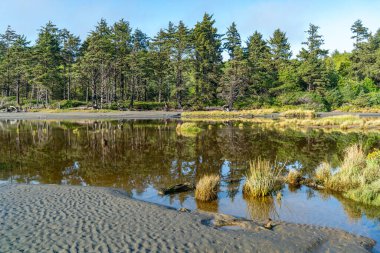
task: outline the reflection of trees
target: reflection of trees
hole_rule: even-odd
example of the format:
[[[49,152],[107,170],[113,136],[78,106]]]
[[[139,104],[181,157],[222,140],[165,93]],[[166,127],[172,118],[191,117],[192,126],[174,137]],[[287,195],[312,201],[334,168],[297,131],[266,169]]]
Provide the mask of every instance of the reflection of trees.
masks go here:
[[[158,188],[187,181],[194,182],[205,174],[220,174],[223,164],[229,168],[223,175],[229,197],[233,198],[238,193],[239,183],[227,179],[242,179],[250,161],[260,156],[269,160],[282,162],[286,161],[290,164],[300,164],[303,172],[307,174],[312,172],[322,160],[327,160],[336,164],[345,148],[355,142],[361,142],[367,151],[379,145],[379,135],[375,133],[345,133],[338,132],[324,133],[320,130],[306,131],[265,129],[257,126],[240,129],[230,124],[217,124],[210,128],[207,123],[199,123],[205,130],[193,137],[176,135],[176,121],[121,121],[82,121],[76,122],[66,121],[62,122],[50,121],[0,121],[0,178],[5,179],[15,176],[17,181],[26,182],[37,179],[42,183],[53,183],[60,184],[65,177],[62,172],[77,161],[81,168],[71,177],[68,183],[79,184],[83,181],[89,185],[107,186],[123,188],[129,192],[133,190],[140,193],[151,187]],[[185,193],[177,197],[183,202],[190,195]],[[374,212],[368,209],[361,209],[361,212]]]
[[[333,196],[338,199],[344,210],[348,216],[348,217],[354,221],[359,220],[361,219],[362,215],[366,215],[368,218],[373,219],[378,219],[380,222],[380,208],[379,208],[375,206],[367,205],[353,201],[344,197],[339,193],[333,193],[333,192],[329,194],[335,195]]]

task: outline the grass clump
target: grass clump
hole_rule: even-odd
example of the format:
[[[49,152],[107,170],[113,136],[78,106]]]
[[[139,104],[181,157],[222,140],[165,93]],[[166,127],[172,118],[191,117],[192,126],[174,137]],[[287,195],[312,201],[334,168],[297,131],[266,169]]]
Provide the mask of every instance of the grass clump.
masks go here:
[[[315,173],[315,177],[318,183],[325,185],[327,185],[331,177],[331,166],[330,164],[326,162],[322,162],[317,168]]]
[[[345,151],[345,155],[341,166],[335,174],[331,173],[330,165],[326,163],[322,163],[318,168],[316,172],[316,179],[326,187],[333,190],[343,192],[344,196],[353,200],[367,204],[380,206],[380,151],[376,150],[366,156],[361,146],[359,145],[355,145],[348,147]]]
[[[195,198],[198,200],[205,201],[211,201],[217,199],[217,188],[219,184],[220,178],[218,175],[206,175],[200,179],[196,186],[195,194]]]
[[[188,136],[194,136],[203,130],[201,129],[203,128],[198,127],[196,123],[190,122],[185,122],[187,123],[178,124],[176,128],[176,132],[181,135]]]
[[[295,110],[289,110],[281,113],[280,116],[288,118],[315,118],[316,116],[316,115],[315,111],[311,110],[305,110],[297,109]]]
[[[201,111],[183,112],[180,117],[189,118],[251,118],[260,115],[272,114],[273,113],[277,111],[273,109],[252,109],[254,110],[250,110],[228,111],[220,111],[216,110],[210,111]]]
[[[342,163],[338,172],[332,176],[328,182],[327,188],[328,187],[334,190],[341,191],[345,191],[356,188],[360,185],[361,181],[361,177],[364,170],[366,166],[366,157],[362,148],[360,145],[354,145],[349,147],[345,150],[345,154],[344,159]]]
[[[286,179],[287,183],[293,186],[299,186],[302,180],[302,176],[300,172],[298,170],[292,169],[291,169],[288,174]]]
[[[280,174],[283,168],[280,168],[276,165],[272,165],[269,161],[258,158],[255,162],[251,162],[249,171],[246,177],[246,181],[243,187],[243,193],[248,196],[255,197],[261,197],[270,195],[276,189],[279,184]]]

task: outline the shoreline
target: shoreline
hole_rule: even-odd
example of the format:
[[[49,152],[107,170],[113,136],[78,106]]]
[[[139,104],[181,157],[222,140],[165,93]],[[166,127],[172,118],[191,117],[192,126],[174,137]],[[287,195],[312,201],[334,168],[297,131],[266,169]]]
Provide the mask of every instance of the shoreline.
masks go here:
[[[190,119],[200,119],[195,117],[181,117],[182,111],[155,111],[152,110],[148,111],[118,111],[102,112],[92,111],[48,112],[0,112],[0,120],[82,120],[86,119],[91,120],[91,119],[96,120],[107,119],[111,120],[126,119],[142,119],[140,120],[149,119],[181,119],[185,120]],[[316,112],[317,118],[322,118],[347,115],[360,117],[361,118],[380,118],[380,113],[340,112]],[[259,114],[254,116],[254,118],[261,118],[276,119],[280,118],[280,113],[270,113],[266,114]],[[228,118],[224,117],[217,117],[218,120],[240,120],[251,119],[244,117]],[[206,117],[201,118],[203,121],[212,120],[212,118]]]
[[[101,119],[164,119],[179,118],[181,113],[176,111],[126,111],[104,112],[93,112],[80,111],[76,112],[0,112],[0,120],[66,120]]]
[[[100,251],[104,250],[120,252],[150,250],[154,252],[159,251],[224,252],[255,252],[262,251],[315,252],[319,251],[342,252],[368,252],[375,242],[371,239],[335,229],[310,225],[293,224],[275,220],[273,231],[262,228],[260,223],[236,218],[221,214],[216,214],[194,211],[190,213],[177,211],[171,208],[131,198],[122,190],[109,188],[76,186],[44,185],[2,184],[0,188],[0,209],[2,226],[0,226],[0,251],[4,252],[21,250],[43,252],[51,250]],[[219,220],[234,229],[219,228],[214,225]]]

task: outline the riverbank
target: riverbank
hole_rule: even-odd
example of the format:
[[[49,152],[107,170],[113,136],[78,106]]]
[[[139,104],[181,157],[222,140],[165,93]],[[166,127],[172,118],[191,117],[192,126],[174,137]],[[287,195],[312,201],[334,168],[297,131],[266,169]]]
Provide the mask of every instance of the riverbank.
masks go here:
[[[340,230],[309,225],[301,225],[275,221],[273,230],[264,229],[260,222],[237,220],[227,216],[205,213],[196,211],[191,213],[183,212],[129,198],[125,192],[116,189],[72,186],[44,185],[14,185],[6,184],[0,186],[0,209],[1,215],[0,238],[0,252],[22,251],[35,252],[57,251],[64,250],[79,252],[92,251],[101,252],[105,251],[126,252],[136,251],[169,252],[256,252],[264,251],[279,252],[366,252],[373,246],[374,240],[350,234]],[[213,220],[220,220],[228,225],[234,225],[235,229],[218,228],[213,225]]]
[[[69,112],[63,111],[61,112],[14,112],[10,113],[4,112],[0,112],[0,120],[4,119],[13,120],[34,120],[38,119],[47,120],[66,120],[89,119],[99,120],[102,119],[157,119],[180,118],[180,112],[172,111],[112,111],[108,112],[86,111],[71,111]]]

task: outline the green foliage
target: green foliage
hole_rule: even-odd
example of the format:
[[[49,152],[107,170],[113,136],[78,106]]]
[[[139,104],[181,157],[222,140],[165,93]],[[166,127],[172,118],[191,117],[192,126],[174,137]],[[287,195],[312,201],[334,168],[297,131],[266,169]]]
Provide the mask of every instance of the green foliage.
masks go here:
[[[73,108],[81,106],[86,106],[87,104],[85,102],[76,100],[62,100],[64,101],[60,101],[59,104],[60,109],[66,109]]]
[[[380,30],[372,34],[359,19],[350,29],[353,33],[354,45],[352,52],[333,52],[330,57],[327,50],[323,49],[324,41],[318,26],[310,24],[306,32],[306,39],[300,52],[292,52],[285,32],[278,29],[267,39],[257,30],[243,43],[235,23],[231,24],[224,35],[219,34],[212,15],[205,13],[202,20],[190,29],[181,21],[177,24],[170,22],[168,26],[159,30],[155,36],[150,38],[141,30],[132,28],[128,22],[122,19],[110,25],[102,18],[83,41],[66,29],[60,29],[50,21],[40,29],[36,41],[31,45],[25,36],[17,34],[10,26],[0,37],[0,96],[15,97],[15,106],[36,106],[50,108],[55,101],[81,101],[96,108],[129,109],[166,109],[162,104],[143,104],[147,101],[167,102],[170,108],[201,109],[210,106],[225,106],[231,109],[246,109],[275,106],[328,111],[341,108],[379,107],[380,67]],[[223,50],[230,56],[223,61]],[[296,58],[290,59],[296,53]]]

